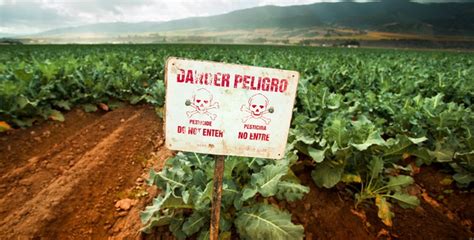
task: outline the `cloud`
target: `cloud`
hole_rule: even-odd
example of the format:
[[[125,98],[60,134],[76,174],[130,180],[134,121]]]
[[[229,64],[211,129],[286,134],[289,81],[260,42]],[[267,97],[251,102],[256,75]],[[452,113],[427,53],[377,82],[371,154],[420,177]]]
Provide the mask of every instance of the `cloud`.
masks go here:
[[[224,13],[239,9],[258,6],[259,1],[245,0],[241,1],[225,0],[195,0],[197,1],[185,0],[168,1],[158,0],[135,0],[131,1],[125,0],[28,0],[24,1],[18,0],[0,0],[0,32],[21,33],[29,33],[47,30],[62,27],[75,26],[94,23],[109,22],[131,22],[154,21],[166,21],[195,16],[206,16]]]
[[[0,5],[0,29],[10,29],[14,31],[29,30],[44,28],[60,25],[74,21],[74,19],[62,15],[56,11],[52,9],[45,8],[42,3],[35,2],[31,2],[27,3],[23,2],[15,3],[11,3],[7,2]]]

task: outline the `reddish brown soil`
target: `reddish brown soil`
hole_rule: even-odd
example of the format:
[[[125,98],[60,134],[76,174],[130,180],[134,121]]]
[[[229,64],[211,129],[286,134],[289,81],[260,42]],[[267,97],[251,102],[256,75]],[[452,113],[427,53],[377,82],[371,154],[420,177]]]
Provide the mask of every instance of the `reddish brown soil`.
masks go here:
[[[392,204],[395,215],[392,228],[385,226],[377,216],[377,210],[374,204],[368,204],[357,209],[354,208],[354,200],[344,186],[328,189],[323,189],[316,187],[311,178],[308,168],[302,169],[296,172],[304,185],[310,186],[310,192],[302,200],[287,204],[279,203],[283,207],[289,209],[293,217],[293,222],[305,225],[305,234],[307,239],[473,239],[472,226],[474,206],[474,193],[462,193],[452,185],[443,189],[455,189],[453,194],[449,194],[448,201],[441,202],[430,198],[426,200],[422,196],[422,192],[426,191],[426,195],[435,195],[439,189],[440,183],[447,175],[432,167],[424,167],[419,174],[415,176],[416,182],[414,186],[418,192],[421,204],[417,209],[403,209],[396,204]],[[432,188],[424,189],[424,186],[432,186]]]
[[[146,106],[126,106],[110,112],[86,113],[80,110],[74,110],[66,114],[66,121],[62,123],[48,121],[28,129],[11,131],[0,135],[0,239],[29,239],[33,238],[56,239],[141,239],[139,214],[157,193],[156,189],[145,186],[144,180],[150,167],[160,169],[164,161],[173,154],[162,146],[162,124],[152,107]],[[434,167],[425,167],[415,177],[417,185],[414,190],[421,198],[421,206],[416,209],[403,209],[394,204],[395,216],[392,227],[387,227],[377,218],[377,211],[372,203],[354,210],[354,200],[344,187],[329,189],[319,189],[312,182],[308,168],[296,169],[296,173],[311,190],[302,200],[291,203],[272,201],[292,213],[293,222],[305,226],[306,239],[468,239],[473,237],[472,226],[474,215],[474,194],[457,189],[453,184],[441,186],[440,182],[448,176]],[[170,239],[170,233],[163,228],[148,237],[158,239]],[[116,202],[124,199],[133,205],[129,210],[118,210],[115,206]]]
[[[146,196],[140,201],[131,201],[137,205],[128,211],[117,211],[114,205],[117,200],[124,198],[133,199],[150,190],[145,188],[142,179],[137,179],[145,174],[147,165],[153,164],[158,165],[170,156],[170,152],[160,148],[162,125],[153,108],[145,106],[130,106],[106,113],[86,114],[79,109],[67,113],[65,123],[47,122],[26,130],[16,130],[0,136],[0,219],[0,235],[2,239],[33,238],[60,239],[75,239],[138,236],[140,227],[138,212],[147,200]]]
[[[461,221],[466,228],[470,229],[471,232],[474,232],[474,189],[460,189],[456,187],[455,182],[450,183],[452,184],[442,183],[447,179],[452,179],[449,174],[445,173],[437,166],[423,168],[419,175],[415,177],[416,181],[420,184],[420,186],[426,189],[429,196],[438,202],[441,206],[436,209],[451,217]]]
[[[346,197],[345,194],[341,193],[336,190],[321,189],[316,187],[312,180],[308,171],[296,172],[301,179],[301,183],[310,187],[310,192],[302,200],[289,203],[280,203],[280,207],[287,208],[292,214],[293,222],[304,225],[306,239],[362,239],[370,239],[374,238],[371,234],[365,230],[364,223],[358,217],[351,213],[354,201]]]

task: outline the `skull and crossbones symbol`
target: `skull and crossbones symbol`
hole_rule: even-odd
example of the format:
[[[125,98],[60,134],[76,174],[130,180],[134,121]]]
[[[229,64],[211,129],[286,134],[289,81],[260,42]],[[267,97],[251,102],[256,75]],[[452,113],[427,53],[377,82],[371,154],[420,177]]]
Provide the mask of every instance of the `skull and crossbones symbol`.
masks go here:
[[[206,89],[202,88],[201,88],[197,90],[196,90],[193,95],[192,97],[192,101],[188,99],[185,104],[186,106],[190,106],[195,109],[194,110],[185,112],[187,113],[188,118],[190,118],[196,114],[199,114],[208,116],[211,120],[216,120],[214,119],[218,116],[217,115],[210,112],[209,111],[209,110],[214,109],[218,109],[219,107],[219,103],[217,102],[213,102],[213,96],[211,92]]]
[[[248,99],[248,104],[245,104],[241,106],[241,111],[247,112],[251,114],[250,115],[243,118],[242,121],[244,123],[251,119],[255,119],[262,120],[267,126],[271,121],[271,119],[264,116],[265,114],[269,113],[273,113],[274,111],[273,107],[268,108],[269,101],[267,97],[259,93],[254,95]]]

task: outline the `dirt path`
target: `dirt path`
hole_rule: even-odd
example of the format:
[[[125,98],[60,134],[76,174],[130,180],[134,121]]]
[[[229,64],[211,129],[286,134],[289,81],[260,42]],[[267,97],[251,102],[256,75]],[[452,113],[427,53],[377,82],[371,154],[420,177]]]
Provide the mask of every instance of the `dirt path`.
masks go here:
[[[146,201],[148,189],[143,185],[143,178],[147,167],[153,164],[160,165],[171,153],[156,145],[161,145],[162,124],[152,108],[144,106],[138,107],[129,106],[103,114],[86,114],[78,109],[67,114],[65,123],[47,122],[27,130],[19,130],[0,136],[0,230],[1,238],[31,238],[38,237],[52,239],[65,239],[104,238],[116,236],[124,237],[130,235],[138,236],[140,225],[138,217],[138,209]],[[127,211],[117,211],[114,205],[116,201],[124,198],[133,205],[139,205]],[[134,220],[126,224],[122,222],[131,216]],[[140,197],[145,200],[134,201]]]

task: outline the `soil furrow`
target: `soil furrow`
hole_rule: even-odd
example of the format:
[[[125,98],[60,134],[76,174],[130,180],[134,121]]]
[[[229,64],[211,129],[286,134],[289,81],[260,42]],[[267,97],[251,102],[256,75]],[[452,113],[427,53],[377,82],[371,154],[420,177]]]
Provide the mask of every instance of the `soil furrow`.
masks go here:
[[[108,114],[92,113],[86,113],[79,109],[67,112],[65,122],[61,122],[49,121],[41,123],[30,128],[8,132],[4,135],[0,137],[0,176],[24,164],[28,163],[28,160],[39,155],[44,155],[49,152],[60,150],[60,146],[67,140],[72,138],[84,130],[90,125],[98,121]]]
[[[144,179],[146,163],[151,157],[151,153],[156,151],[155,144],[161,141],[162,125],[153,108],[146,108],[143,113],[124,124],[123,130],[115,139],[114,143],[110,146],[109,151],[93,155],[97,157],[96,161],[102,161],[101,166],[95,171],[91,171],[74,189],[74,194],[66,196],[64,203],[59,205],[55,211],[61,214],[48,223],[37,235],[44,238],[63,239],[82,239],[86,238],[103,239],[117,234],[121,229],[111,229],[112,224],[129,213],[127,211],[117,212],[114,206],[116,201],[125,198],[140,199],[144,189],[136,189],[135,181],[138,177]],[[166,158],[159,160],[164,162]],[[137,218],[135,223],[140,222]]]
[[[47,186],[56,178],[60,176],[74,166],[76,162],[80,160],[86,152],[91,150],[95,146],[94,142],[111,134],[113,130],[121,125],[108,121],[114,116],[124,111],[118,111],[104,115],[103,119],[98,119],[83,127],[83,131],[77,131],[71,136],[66,139],[56,147],[51,149],[47,149],[44,153],[33,157],[25,164],[11,171],[0,178],[0,185],[5,186],[0,189],[0,196],[4,196],[0,200],[0,219],[4,219],[17,205],[30,199]],[[104,130],[95,132],[94,134],[88,134],[88,131],[95,129],[100,129],[100,126],[104,126]],[[106,128],[102,123],[108,123]]]
[[[90,173],[99,169],[99,168],[105,161],[99,157],[106,155],[108,151],[113,151],[114,142],[117,142],[120,136],[126,129],[129,122],[141,115],[137,112],[120,127],[114,130],[111,134],[104,138],[93,148],[85,153],[72,168],[64,171],[59,177],[55,179],[45,188],[39,192],[30,200],[24,204],[14,212],[10,214],[5,218],[0,228],[0,232],[9,231],[12,235],[6,235],[7,237],[12,236],[29,236],[36,235],[37,231],[42,228],[44,224],[51,220],[57,212],[53,211],[56,205],[60,204],[67,195],[70,195],[77,185],[87,181]],[[21,232],[14,231],[16,228],[21,229]]]

